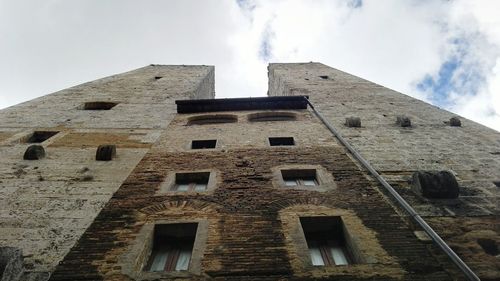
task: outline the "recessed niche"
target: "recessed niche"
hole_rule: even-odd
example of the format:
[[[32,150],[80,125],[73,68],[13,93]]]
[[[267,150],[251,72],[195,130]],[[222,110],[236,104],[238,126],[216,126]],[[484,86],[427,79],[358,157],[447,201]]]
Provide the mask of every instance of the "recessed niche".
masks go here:
[[[95,102],[88,102],[84,103],[83,108],[83,110],[109,110],[111,109],[119,103],[113,102],[103,102],[97,101]]]
[[[211,149],[216,147],[217,140],[193,140],[192,143],[191,148],[194,149]]]
[[[247,119],[251,122],[256,122],[275,121],[293,121],[297,119],[295,114],[290,112],[260,112],[258,113],[250,114]]]
[[[58,131],[36,131],[29,135],[22,140],[22,142],[27,143],[41,143],[45,141],[60,132]]]
[[[477,242],[481,247],[484,251],[486,253],[489,255],[494,256],[498,256],[499,254],[499,250],[497,245],[495,241],[491,239],[490,239],[481,238],[477,239]]]
[[[188,125],[202,125],[209,124],[228,123],[233,123],[237,122],[237,117],[236,115],[224,114],[215,114],[213,115],[206,115],[194,116],[188,119]]]
[[[270,146],[291,146],[295,145],[293,137],[271,137],[270,136],[269,141]]]

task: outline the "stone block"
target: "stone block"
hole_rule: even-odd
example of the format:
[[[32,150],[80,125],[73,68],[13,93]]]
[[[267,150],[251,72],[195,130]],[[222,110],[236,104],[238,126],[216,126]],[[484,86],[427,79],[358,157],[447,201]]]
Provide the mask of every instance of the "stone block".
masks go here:
[[[396,124],[397,124],[402,127],[411,127],[411,121],[409,117],[402,115],[398,116],[397,117]]]
[[[412,189],[417,193],[427,198],[438,199],[451,199],[458,198],[459,194],[459,187],[454,175],[448,171],[418,171],[413,174],[413,184]]]
[[[461,127],[461,120],[457,117],[451,117],[449,121],[449,125],[453,127]]]
[[[43,146],[39,145],[30,145],[26,150],[23,157],[24,160],[37,160],[41,159],[45,157],[45,151]]]
[[[96,160],[99,161],[111,161],[113,157],[117,156],[116,155],[116,146],[114,145],[99,145],[96,152]]]
[[[361,121],[359,117],[347,117],[346,120],[345,125],[348,127],[361,127]]]

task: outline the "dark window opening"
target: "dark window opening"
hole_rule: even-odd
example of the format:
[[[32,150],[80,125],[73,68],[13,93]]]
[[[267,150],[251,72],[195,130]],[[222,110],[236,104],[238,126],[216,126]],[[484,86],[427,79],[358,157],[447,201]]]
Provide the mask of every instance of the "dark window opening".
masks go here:
[[[286,112],[262,112],[260,113],[250,114],[247,119],[251,122],[256,122],[275,121],[292,121],[296,120],[296,116],[294,113]]]
[[[489,255],[495,256],[499,255],[499,250],[497,245],[495,241],[491,239],[479,238],[481,239],[477,239],[477,242],[481,247],[484,251],[486,253]]]
[[[327,75],[323,75],[319,76],[321,79],[327,79],[330,77]]]
[[[270,137],[269,140],[270,146],[291,146],[295,145],[293,137]]]
[[[155,225],[152,249],[151,254],[146,269],[149,271],[161,272],[162,271],[168,272],[173,271],[183,271],[188,270],[191,259],[198,223],[179,223],[177,224],[165,224]]]
[[[192,143],[191,148],[194,149],[208,149],[215,148],[216,146],[217,140],[193,140]]]
[[[36,131],[31,134],[32,135],[27,136],[24,142],[27,143],[41,143],[45,141],[60,132],[58,131]]]
[[[86,102],[83,107],[84,110],[109,110],[118,104],[114,102]]]
[[[188,122],[188,125],[202,125],[208,124],[229,123],[233,123],[237,122],[237,116],[233,115],[221,114],[217,115],[209,115],[195,116],[190,118]]]
[[[156,80],[158,80],[164,77],[161,76],[155,76],[154,79]]]
[[[291,170],[281,170],[282,177],[285,184],[285,186],[318,186],[319,184],[316,175],[316,169],[293,169]]]
[[[353,264],[354,260],[349,250],[347,240],[346,242],[345,228],[341,218],[339,217],[301,217],[300,221],[307,243],[312,264],[315,266],[321,266],[344,265]]]
[[[206,191],[209,182],[210,172],[201,172],[197,173],[176,173],[175,183],[172,189],[174,191],[179,191],[183,192],[192,191]]]
[[[493,183],[496,187],[500,187],[500,181],[493,181]]]

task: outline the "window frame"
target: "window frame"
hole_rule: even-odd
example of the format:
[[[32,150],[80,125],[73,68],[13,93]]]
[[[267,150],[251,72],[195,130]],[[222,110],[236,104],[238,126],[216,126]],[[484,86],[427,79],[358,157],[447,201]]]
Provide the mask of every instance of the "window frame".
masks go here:
[[[178,171],[172,171],[168,173],[161,185],[159,187],[154,196],[161,196],[170,194],[174,195],[187,194],[204,193],[208,193],[213,192],[219,179],[219,171],[212,169],[205,170]],[[191,180],[182,178],[182,177],[191,174],[205,174],[204,176],[208,178],[207,182],[203,181]],[[205,186],[205,190],[196,190],[196,185],[201,183]],[[179,190],[179,184],[189,185],[185,190]],[[178,177],[181,176],[181,179]]]
[[[313,266],[337,266],[357,264],[357,262],[353,253],[354,250],[349,247],[347,230],[341,216],[301,216],[299,219],[303,235],[306,241],[310,257],[310,261]],[[317,250],[319,253],[322,264],[315,264],[315,260],[313,252]],[[337,255],[338,259],[343,261],[337,261],[334,250],[337,250]],[[312,228],[320,228],[318,229],[310,230]],[[314,227],[311,226],[314,222]]]
[[[320,165],[300,164],[290,164],[271,167],[273,177],[272,182],[274,187],[280,189],[286,189],[303,190],[323,192],[334,190],[338,187],[335,182],[333,174]],[[294,185],[288,184],[287,186],[287,180],[299,181]],[[306,181],[311,179],[312,175],[314,184],[305,182]]]
[[[155,224],[153,230],[153,239],[150,252],[147,258],[148,260],[142,271],[151,272],[164,273],[184,271],[189,271],[190,266],[193,255],[194,247],[199,225],[197,222],[189,222],[185,223]],[[157,228],[166,228],[168,227],[172,228],[171,232],[177,232],[181,231],[188,232],[185,228],[190,228],[194,227],[194,231],[191,235],[184,237],[172,237],[165,234],[157,233],[158,232],[164,232],[166,231]],[[187,265],[180,264],[186,268],[178,269],[182,254],[188,252],[189,252]],[[164,269],[157,270],[153,269],[156,262],[161,267]],[[163,258],[159,256],[164,253],[165,257]],[[175,225],[179,226],[175,230]],[[164,262],[160,260],[164,258]],[[181,229],[183,226],[185,229]]]
[[[157,280],[165,278],[180,278],[189,279],[202,274],[202,261],[207,245],[208,235],[214,233],[212,229],[216,224],[216,220],[209,218],[208,214],[200,210],[196,218],[182,219],[156,219],[148,220],[141,228],[123,253],[119,256],[117,265],[120,266],[121,273],[127,276],[132,280]],[[188,224],[196,224],[197,224],[189,265],[187,270],[175,271],[148,271],[148,263],[153,250],[153,244],[155,229],[155,225]],[[168,212],[171,208],[163,210]],[[214,216],[210,209],[208,212]]]
[[[315,187],[320,186],[320,182],[318,178],[318,173],[316,169],[280,169],[282,180],[284,183],[285,187],[310,187],[314,188]],[[311,182],[314,184],[307,184],[307,182]],[[291,182],[294,182],[295,184],[290,185]]]
[[[189,172],[185,173],[175,173],[175,181],[171,188],[171,191],[180,192],[204,192],[208,190],[208,185],[210,180],[210,176],[211,172]],[[196,190],[197,185],[203,185],[205,189],[201,190]],[[187,190],[179,190],[179,186],[183,185],[187,186]]]
[[[279,211],[279,219],[281,223],[286,245],[290,259],[290,263],[293,271],[302,273],[302,274],[315,276],[320,279],[329,278],[335,275],[355,275],[364,272],[367,278],[379,277],[384,274],[388,279],[393,278],[403,278],[406,273],[401,267],[400,263],[394,256],[389,254],[382,246],[377,236],[378,233],[367,227],[363,221],[355,211],[331,206],[311,198],[310,200],[289,206]],[[347,244],[352,251],[352,256],[356,262],[347,266],[314,266],[312,263],[309,249],[300,218],[305,217],[338,217],[340,216],[345,227],[344,231]]]

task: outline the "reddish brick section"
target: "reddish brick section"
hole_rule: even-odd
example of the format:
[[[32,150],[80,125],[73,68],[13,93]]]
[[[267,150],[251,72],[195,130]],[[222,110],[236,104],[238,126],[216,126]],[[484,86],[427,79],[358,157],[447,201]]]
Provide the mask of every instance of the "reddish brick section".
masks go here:
[[[144,158],[120,188],[53,274],[50,280],[130,280],[116,263],[129,246],[146,221],[158,219],[169,220],[192,218],[200,214],[216,222],[210,229],[203,258],[201,264],[203,275],[192,275],[189,280],[329,280],[436,280],[450,280],[448,273],[450,266],[445,260],[445,270],[438,261],[426,247],[432,247],[417,240],[412,231],[378,190],[377,185],[366,176],[345,153],[342,148],[331,146],[288,149],[279,148],[220,151],[208,151],[184,153],[162,153],[155,148]],[[404,273],[402,278],[375,274],[370,277],[352,275],[326,276],[313,276],[304,271],[298,276],[292,267],[288,249],[294,245],[287,245],[278,212],[284,208],[301,204],[322,206],[349,210],[355,213],[367,228],[374,232],[382,248],[399,263]],[[320,165],[333,175],[338,188],[325,192],[285,189],[273,185],[271,168],[288,164]],[[214,192],[195,194],[160,195],[156,194],[165,177],[172,172],[179,171],[209,169],[218,169],[220,179]],[[163,217],[157,210],[156,204],[169,211],[168,203],[188,206],[186,213],[178,213]],[[210,213],[203,213],[204,208],[210,208]],[[163,280],[171,280],[166,274]],[[383,269],[383,265],[373,267]]]

